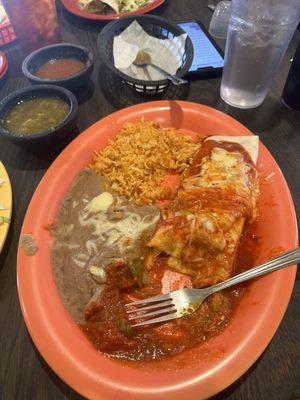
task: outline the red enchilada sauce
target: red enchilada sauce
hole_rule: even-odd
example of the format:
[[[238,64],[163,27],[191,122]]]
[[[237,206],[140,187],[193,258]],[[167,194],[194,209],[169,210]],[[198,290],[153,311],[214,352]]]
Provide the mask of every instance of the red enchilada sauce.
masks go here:
[[[86,310],[86,323],[83,329],[99,351],[116,358],[130,360],[147,361],[159,359],[171,356],[200,344],[219,333],[223,328],[227,326],[240,300],[244,290],[242,286],[234,287],[209,297],[196,312],[186,317],[178,319],[162,324],[151,325],[147,327],[131,328],[126,314],[124,305],[131,301],[132,297],[142,298],[161,293],[161,281],[164,270],[165,259],[161,256],[160,262],[156,265],[149,278],[149,283],[145,289],[138,287],[127,266],[123,265],[113,265],[108,268],[108,276],[107,283],[98,300]],[[254,266],[255,250],[258,244],[257,239],[248,231],[242,239],[239,248],[235,268],[235,274]]]

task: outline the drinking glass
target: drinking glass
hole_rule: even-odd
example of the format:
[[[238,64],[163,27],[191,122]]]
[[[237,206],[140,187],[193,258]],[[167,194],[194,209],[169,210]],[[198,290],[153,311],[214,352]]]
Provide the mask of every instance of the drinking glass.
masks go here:
[[[2,0],[4,7],[7,12],[14,29],[24,51],[28,53],[36,49],[49,44],[55,43],[60,41],[60,36],[55,3],[55,0]]]
[[[258,106],[264,101],[272,82],[274,76],[280,64],[300,19],[300,0],[232,0],[231,13],[228,30],[225,54],[225,62],[221,85],[221,97],[226,103],[239,108],[253,108]]]
[[[210,23],[209,29],[209,33],[214,37],[220,39],[226,39],[229,21],[230,17],[231,1],[227,0],[221,0],[217,5],[215,9],[212,17]]]

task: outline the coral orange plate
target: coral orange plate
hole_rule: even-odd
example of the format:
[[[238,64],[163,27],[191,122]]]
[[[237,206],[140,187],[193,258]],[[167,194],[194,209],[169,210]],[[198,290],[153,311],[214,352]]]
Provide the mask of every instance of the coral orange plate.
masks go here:
[[[31,233],[36,237],[39,249],[35,256],[27,257],[21,249],[18,254],[18,287],[20,301],[25,321],[34,342],[45,360],[64,381],[88,399],[141,400],[199,400],[208,398],[225,388],[241,376],[258,358],[272,338],[283,316],[289,301],[293,286],[296,268],[292,267],[278,271],[250,283],[230,324],[223,332],[202,345],[166,360],[140,365],[116,361],[97,352],[71,318],[62,304],[53,279],[50,261],[51,238],[43,226],[54,220],[62,197],[79,171],[90,163],[94,150],[105,148],[109,139],[113,139],[124,123],[142,119],[158,121],[162,127],[173,127],[192,135],[199,133],[206,135],[251,135],[250,131],[234,119],[214,109],[199,104],[177,101],[161,101],[142,104],[118,111],[93,125],[72,142],[60,155],[46,173],[32,199],[23,224],[22,233]],[[297,243],[297,229],[294,208],[289,190],[280,169],[264,145],[260,143],[258,166],[261,186],[260,215],[256,232],[260,239],[260,250],[256,263],[261,262],[281,251],[293,248]]]
[[[118,14],[103,14],[91,13],[85,10],[80,8],[77,0],[62,0],[63,6],[71,13],[78,16],[86,19],[97,20],[102,20],[104,21],[117,19],[128,16],[144,14],[149,12],[153,10],[163,4],[166,0],[155,0],[148,4],[142,8],[136,11],[129,12]]]

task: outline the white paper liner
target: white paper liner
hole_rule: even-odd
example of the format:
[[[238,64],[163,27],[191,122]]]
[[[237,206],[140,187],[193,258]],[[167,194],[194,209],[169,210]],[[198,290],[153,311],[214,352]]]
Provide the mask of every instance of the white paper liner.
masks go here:
[[[187,35],[185,34],[169,39],[158,39],[147,34],[137,21],[133,21],[119,36],[114,37],[113,51],[115,67],[125,74],[133,78],[143,80],[149,81],[165,79],[165,75],[161,72],[151,66],[144,67],[140,67],[133,65],[139,50],[143,50],[149,54],[152,62],[169,73],[175,75],[178,69],[182,64],[182,60],[185,50],[185,43]]]

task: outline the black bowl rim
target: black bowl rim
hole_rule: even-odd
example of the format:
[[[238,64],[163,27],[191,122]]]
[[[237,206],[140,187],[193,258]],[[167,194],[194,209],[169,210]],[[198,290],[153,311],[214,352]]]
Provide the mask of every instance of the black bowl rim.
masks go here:
[[[133,78],[125,74],[118,69],[107,59],[102,38],[105,37],[106,32],[114,25],[120,24],[120,22],[124,22],[137,20],[137,22],[151,19],[154,21],[166,22],[170,25],[174,26],[179,31],[181,31],[181,34],[186,34],[186,32],[178,25],[170,19],[152,15],[146,14],[148,15],[140,15],[124,17],[110,22],[105,26],[98,36],[97,41],[98,49],[102,58],[102,60],[108,68],[122,79],[129,82],[133,83],[137,85],[149,87],[166,86],[171,82],[167,79],[152,81],[146,81]],[[178,77],[183,77],[188,71],[193,62],[194,50],[192,42],[188,34],[187,33],[186,43],[185,45],[190,48],[190,61],[186,64],[184,69],[175,74]]]
[[[47,90],[65,95],[68,99],[70,104],[70,109],[68,113],[64,119],[58,124],[52,127],[47,130],[31,134],[21,134],[7,130],[0,122],[0,137],[13,138],[17,140],[29,142],[46,137],[54,133],[62,128],[75,118],[78,110],[78,103],[76,98],[72,92],[62,87],[54,85],[36,85],[23,88],[13,92],[0,101],[0,115],[2,110],[6,105],[9,102],[16,97],[22,96],[28,92],[33,92],[32,96],[38,97],[38,92],[42,91]]]
[[[55,84],[62,84],[67,83],[81,76],[94,66],[94,57],[92,51],[85,47],[80,45],[69,43],[58,43],[51,45],[45,46],[30,53],[24,60],[22,64],[22,71],[25,77],[26,77],[32,81],[43,84],[44,83],[46,84],[52,82]],[[81,51],[87,55],[87,60],[85,68],[84,68],[75,74],[62,78],[55,79],[47,78],[41,78],[31,73],[28,68],[28,63],[36,57],[43,53],[48,51],[50,49],[57,48],[61,47],[69,47],[76,48]]]

